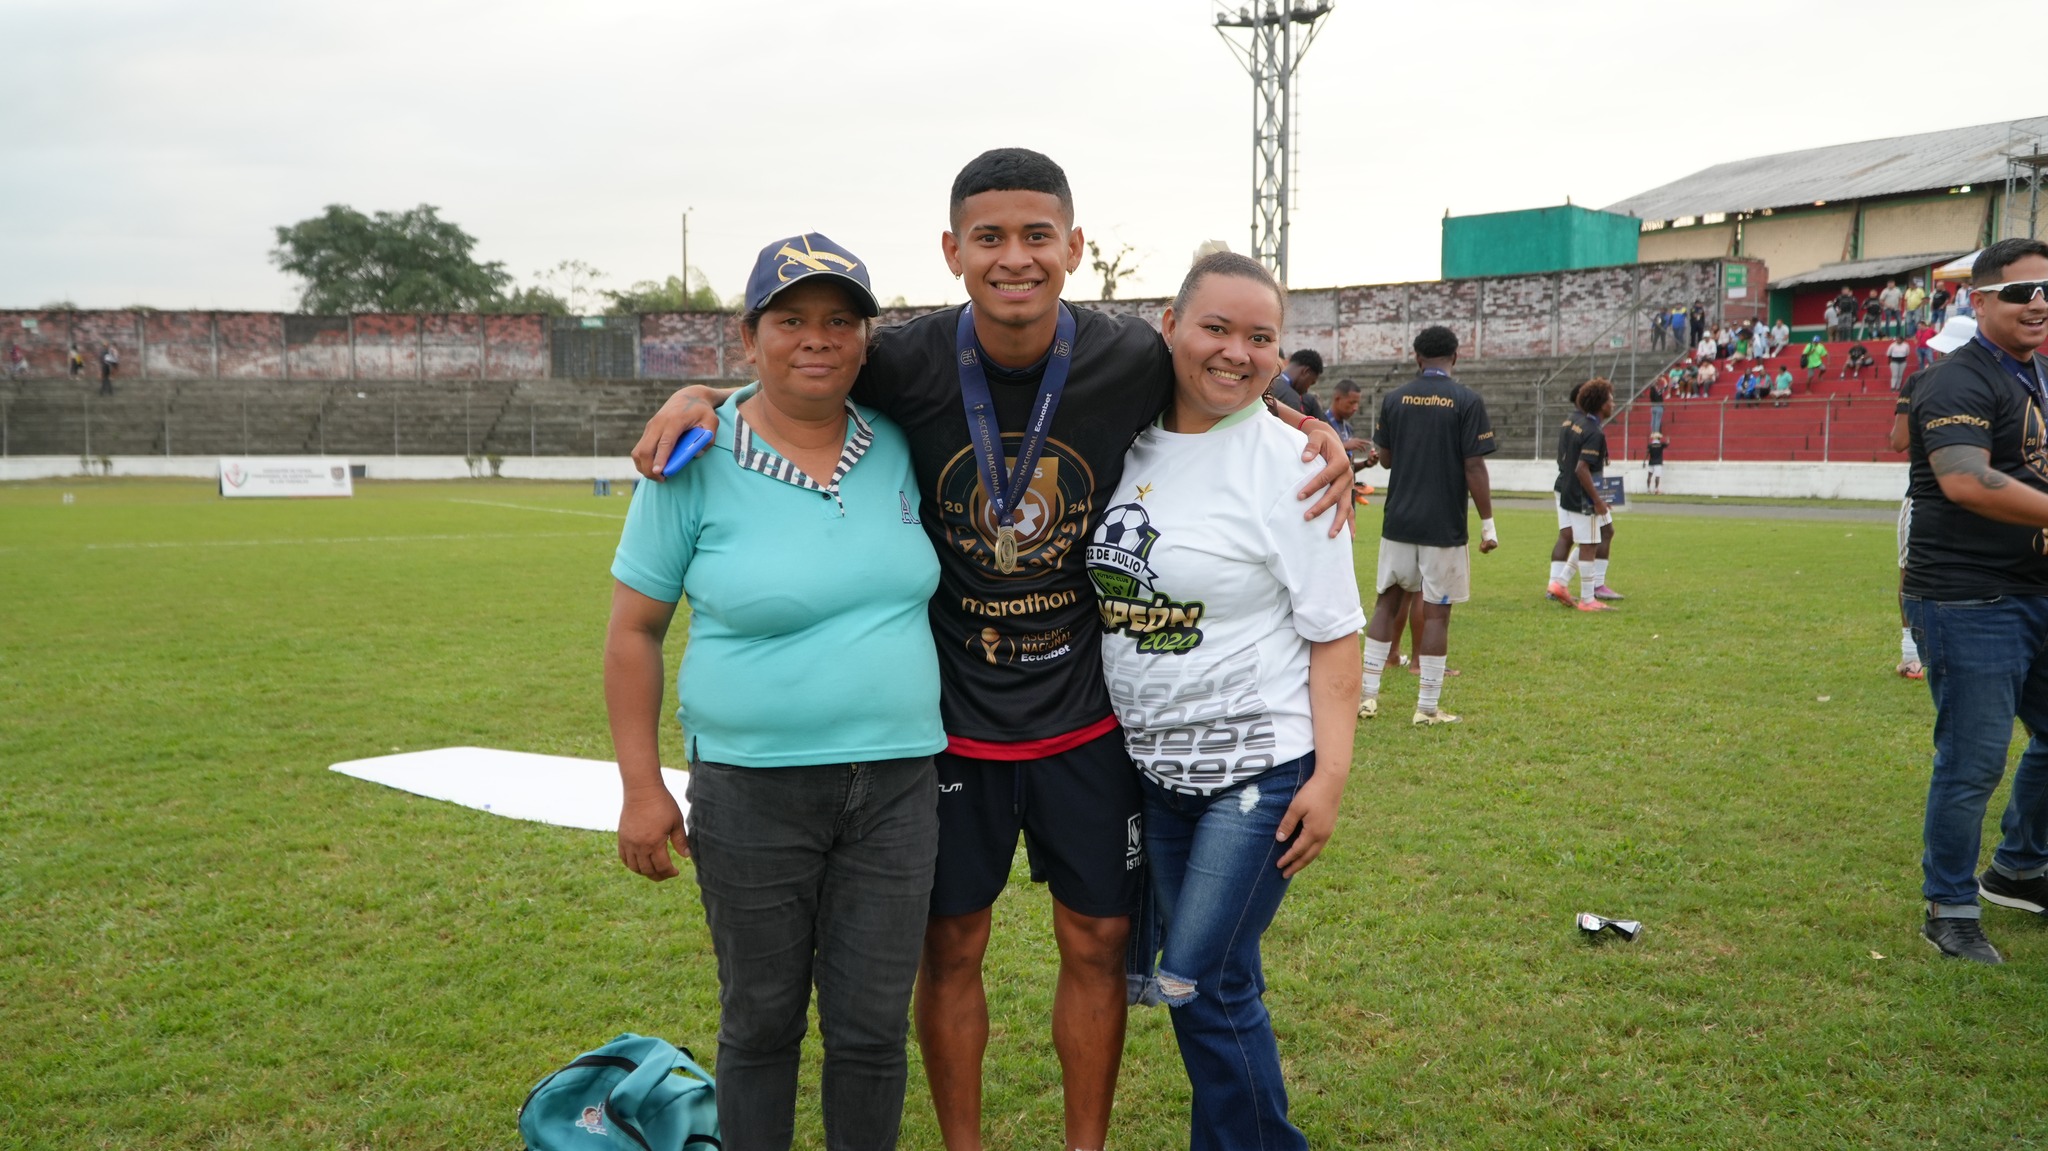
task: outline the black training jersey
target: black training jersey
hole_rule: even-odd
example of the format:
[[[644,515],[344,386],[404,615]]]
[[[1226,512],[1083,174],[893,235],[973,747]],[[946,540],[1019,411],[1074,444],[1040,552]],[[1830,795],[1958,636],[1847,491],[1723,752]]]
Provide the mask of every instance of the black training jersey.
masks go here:
[[[1585,463],[1595,478],[1600,476],[1607,458],[1607,446],[1601,422],[1597,417],[1575,410],[1560,425],[1556,459],[1559,475],[1554,487],[1564,510],[1579,513],[1590,513],[1593,507],[1591,499],[1577,479],[1576,470],[1579,463]]]
[[[1391,469],[1382,529],[1384,539],[1430,547],[1459,547],[1468,544],[1466,505],[1469,495],[1464,468],[1465,460],[1493,453],[1497,444],[1482,399],[1476,392],[1443,373],[1430,372],[1420,376],[1383,397],[1373,440],[1391,456]]]
[[[1170,357],[1158,332],[1142,320],[1078,308],[1071,370],[1037,468],[1017,513],[1017,571],[1005,576],[995,568],[996,525],[981,484],[959,384],[956,334],[961,308],[953,307],[881,331],[852,396],[890,416],[907,434],[921,497],[917,515],[940,558],[940,583],[929,610],[941,666],[943,723],[949,735],[991,742],[1021,742],[1066,734],[1112,714],[1103,679],[1096,597],[1086,574],[1085,546],[1121,479],[1124,457],[1135,436],[1163,410],[1174,389]],[[1022,371],[1007,371],[983,358],[1007,454],[1017,451],[1045,364]],[[859,674],[858,653],[849,653],[851,674]]]
[[[2028,487],[2048,493],[2048,463],[2042,411],[2027,388],[1990,349],[1974,339],[1922,374],[1909,404],[1909,493],[1913,506],[1903,587],[1906,594],[1942,601],[2048,594],[2047,536],[2039,529],[1989,520],[1947,500],[1929,464],[1929,455],[1942,448],[1962,445],[1987,450],[1991,468]],[[2030,362],[2037,373],[2048,371],[2048,360],[2036,355]]]

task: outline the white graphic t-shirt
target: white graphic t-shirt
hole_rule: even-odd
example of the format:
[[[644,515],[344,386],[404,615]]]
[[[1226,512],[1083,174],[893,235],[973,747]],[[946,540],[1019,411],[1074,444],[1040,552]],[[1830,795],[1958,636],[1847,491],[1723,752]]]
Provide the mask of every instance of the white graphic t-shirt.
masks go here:
[[[1123,480],[1086,552],[1103,628],[1103,660],[1109,693],[1131,757],[1147,776],[1169,789],[1211,795],[1314,750],[1307,677],[1310,645],[1359,631],[1364,623],[1349,533],[1328,539],[1329,515],[1305,522],[1297,492],[1320,465],[1301,462],[1306,436],[1255,408],[1198,435],[1145,429],[1126,456]]]

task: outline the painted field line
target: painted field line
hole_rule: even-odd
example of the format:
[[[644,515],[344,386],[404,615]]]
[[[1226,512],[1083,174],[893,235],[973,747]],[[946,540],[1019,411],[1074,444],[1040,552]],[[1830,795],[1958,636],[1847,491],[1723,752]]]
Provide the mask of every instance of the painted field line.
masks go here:
[[[571,509],[540,507],[493,501],[471,499],[451,498],[449,502],[481,506],[486,506],[516,510],[583,516],[618,521],[623,521],[626,517],[622,514],[613,514]]]
[[[486,540],[516,540],[558,538],[611,537],[614,533],[602,531],[577,532],[461,533],[347,537],[319,537],[243,540],[130,542],[80,544],[77,550],[143,550],[193,548],[237,548],[274,546],[428,542]],[[72,550],[53,546],[16,548],[6,550]]]

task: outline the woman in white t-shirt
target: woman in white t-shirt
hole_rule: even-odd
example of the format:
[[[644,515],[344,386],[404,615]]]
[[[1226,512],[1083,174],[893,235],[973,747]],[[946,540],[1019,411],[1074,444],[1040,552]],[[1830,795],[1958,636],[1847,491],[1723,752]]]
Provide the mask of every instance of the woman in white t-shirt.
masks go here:
[[[1121,487],[1086,553],[1104,627],[1103,656],[1110,697],[1143,782],[1145,847],[1164,927],[1156,989],[1167,1003],[1192,1089],[1192,1149],[1303,1149],[1307,1141],[1290,1122],[1276,1041],[1262,997],[1259,941],[1293,877],[1317,857],[1331,835],[1350,766],[1360,686],[1359,632],[1364,624],[1348,532],[1330,539],[1328,518],[1305,520],[1295,494],[1313,469],[1302,460],[1306,436],[1267,413],[1260,400],[1278,368],[1285,294],[1262,265],[1227,251],[1198,259],[1163,320],[1177,381],[1170,407],[1129,449]]]
[[[1890,373],[1889,389],[1893,392],[1899,391],[1906,371],[1908,361],[1913,355],[1913,346],[1903,335],[1895,336],[1887,348],[1887,356]]]

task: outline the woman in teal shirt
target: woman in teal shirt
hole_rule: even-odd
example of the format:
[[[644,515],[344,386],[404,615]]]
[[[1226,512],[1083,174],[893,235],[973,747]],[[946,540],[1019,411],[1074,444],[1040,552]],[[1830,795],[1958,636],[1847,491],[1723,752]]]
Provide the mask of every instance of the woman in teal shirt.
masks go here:
[[[717,960],[721,1003],[718,1109],[726,1151],[789,1147],[810,990],[815,981],[825,1049],[822,1094],[828,1145],[849,1148],[894,1147],[905,1093],[907,1012],[927,913],[938,835],[933,754],[943,748],[936,655],[926,613],[939,568],[920,523],[907,443],[892,423],[848,401],[878,308],[862,263],[821,235],[808,233],[764,248],[749,283],[742,338],[761,385],[727,400],[713,444],[668,483],[638,485],[612,569],[616,581],[605,655],[606,700],[625,793],[619,828],[619,855],[629,869],[658,881],[678,874],[669,850],[693,859]],[[690,599],[689,635],[677,686],[690,763],[688,828],[658,769],[663,640],[679,598]]]

